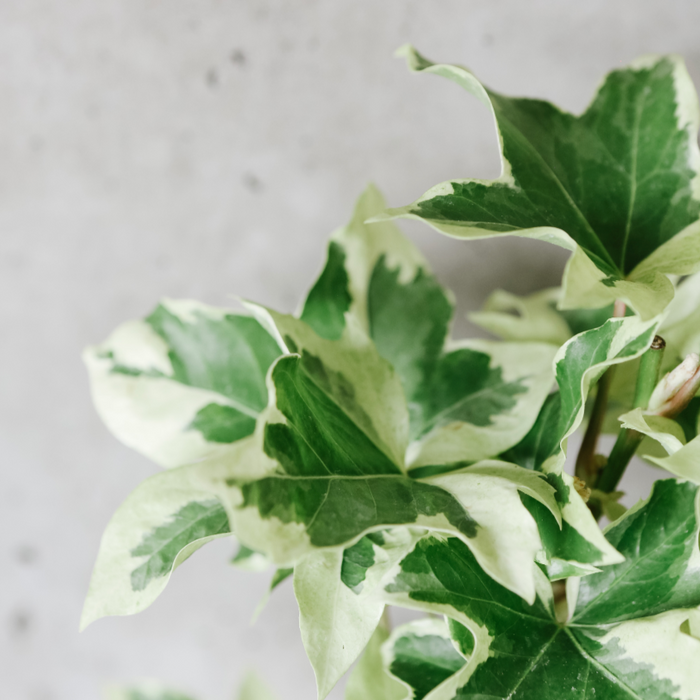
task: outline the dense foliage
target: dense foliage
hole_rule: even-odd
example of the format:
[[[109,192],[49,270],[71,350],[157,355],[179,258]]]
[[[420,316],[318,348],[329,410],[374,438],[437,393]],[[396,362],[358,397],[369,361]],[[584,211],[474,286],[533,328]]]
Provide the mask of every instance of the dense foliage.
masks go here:
[[[85,351],[96,408],[116,437],[168,469],[142,483],[115,514],[104,535],[83,616],[83,626],[103,616],[136,613],[154,601],[179,563],[212,539],[226,537],[240,542],[234,564],[255,571],[274,569],[270,590],[291,576],[299,606],[302,637],[323,699],[358,657],[346,691],[347,700],[549,699],[700,699],[700,439],[698,435],[700,370],[700,166],[698,99],[681,59],[649,56],[609,75],[582,117],[571,116],[545,101],[510,98],[485,88],[466,68],[430,63],[409,47],[403,51],[414,70],[446,76],[480,99],[493,112],[500,144],[503,174],[494,181],[457,180],[437,185],[413,205],[389,211],[374,186],[362,193],[350,223],[332,235],[324,268],[295,316],[247,303],[245,314],[188,301],[164,300],[146,319],[123,324],[103,343]],[[449,335],[454,302],[417,250],[390,221],[398,217],[420,218],[442,233],[461,238],[519,235],[544,240],[571,250],[561,287],[520,298],[498,290],[472,319],[499,340],[452,340]],[[634,452],[663,470],[648,499],[627,510],[619,503],[618,482]],[[432,615],[390,630],[385,613],[387,604],[423,611]],[[568,437],[586,427],[574,477],[565,471]],[[619,433],[608,458],[596,454],[599,433]],[[124,698],[174,698],[178,695],[136,689],[119,691]],[[246,697],[268,697],[258,685]]]

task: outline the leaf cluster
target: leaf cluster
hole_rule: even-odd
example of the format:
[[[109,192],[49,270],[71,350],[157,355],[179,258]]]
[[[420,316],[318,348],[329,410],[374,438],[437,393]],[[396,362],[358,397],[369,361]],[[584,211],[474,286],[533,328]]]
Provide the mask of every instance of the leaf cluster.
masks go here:
[[[411,206],[389,210],[373,185],[361,195],[349,224],[332,234],[322,271],[293,316],[247,302],[244,314],[188,301],[164,300],[147,318],[122,324],[105,342],[84,351],[97,410],[115,436],[167,469],[142,483],[115,514],[104,534],[83,615],[83,626],[105,615],[133,614],[152,604],[181,562],[213,538],[235,539],[240,546],[232,564],[249,571],[274,571],[266,596],[290,577],[299,606],[301,634],[323,698],[359,657],[347,687],[347,700],[449,700],[453,698],[700,699],[700,553],[699,549],[700,399],[693,399],[673,420],[639,404],[635,381],[656,334],[666,339],[663,371],[700,349],[700,163],[697,96],[680,58],[646,57],[608,75],[583,116],[570,115],[544,101],[507,97],[486,88],[465,68],[431,63],[410,48],[402,50],[413,70],[446,76],[482,101],[495,117],[503,171],[495,181],[455,180],[434,187]],[[420,253],[391,222],[398,217],[420,219],[444,234],[464,239],[516,235],[548,241],[571,251],[561,287],[521,298],[498,290],[472,319],[499,340],[455,340],[449,332],[455,303]],[[673,475],[656,483],[649,498],[625,512],[616,493],[596,490],[598,475],[590,462],[585,485],[566,472],[568,438],[587,423],[593,449],[600,430],[637,436],[643,457]],[[390,631],[385,606],[413,608],[432,615]],[[602,511],[614,521],[603,531],[596,520]]]

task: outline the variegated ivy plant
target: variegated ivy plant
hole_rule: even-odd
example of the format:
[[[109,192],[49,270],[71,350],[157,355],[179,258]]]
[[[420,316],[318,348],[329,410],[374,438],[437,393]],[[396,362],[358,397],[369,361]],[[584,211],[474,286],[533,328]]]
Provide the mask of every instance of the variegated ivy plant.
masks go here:
[[[350,223],[331,236],[325,266],[295,316],[247,303],[244,314],[188,301],[164,300],[145,320],[128,322],[85,354],[97,410],[117,437],[167,469],[142,483],[116,513],[104,534],[83,616],[83,626],[103,616],[136,613],[155,601],[178,565],[211,539],[230,538],[240,543],[234,564],[252,570],[273,569],[270,590],[291,576],[299,606],[302,639],[316,675],[319,698],[323,698],[359,657],[347,686],[347,700],[553,699],[700,700],[700,398],[695,398],[700,376],[700,163],[697,97],[681,59],[649,56],[608,75],[585,114],[576,118],[543,101],[509,98],[487,89],[465,68],[430,63],[410,48],[403,51],[413,70],[447,76],[481,100],[495,116],[503,173],[494,181],[456,180],[436,186],[413,205],[389,211],[374,186],[362,193]],[[572,251],[561,288],[521,298],[497,291],[472,319],[499,340],[451,340],[453,301],[420,254],[389,220],[399,217],[421,218],[438,231],[461,238],[518,235],[549,241]],[[617,489],[622,472],[636,452],[671,475],[656,482],[648,498],[625,512]],[[428,616],[390,630],[386,605],[424,611]],[[583,440],[573,476],[566,471],[568,437],[585,425]],[[597,455],[597,436],[610,430],[619,434],[610,456]]]

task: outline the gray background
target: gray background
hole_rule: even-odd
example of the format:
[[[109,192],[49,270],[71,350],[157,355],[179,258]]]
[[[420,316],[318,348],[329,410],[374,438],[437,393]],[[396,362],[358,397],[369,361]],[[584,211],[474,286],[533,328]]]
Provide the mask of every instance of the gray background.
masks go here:
[[[0,295],[2,395],[0,422],[0,695],[9,700],[92,700],[105,682],[156,676],[205,700],[228,699],[247,667],[257,667],[285,700],[314,698],[313,676],[299,641],[296,610],[289,584],[275,596],[254,628],[248,624],[267,577],[241,573],[226,565],[231,545],[214,542],[181,568],[162,597],[139,617],[102,620],[78,636],[78,618],[101,533],[115,507],[156,467],[114,441],[93,412],[79,355],[82,346],[102,340],[118,322],[146,314],[161,295],[196,298],[217,305],[229,305],[235,293],[291,312],[322,262],[326,235],[348,218],[354,199],[369,179],[383,188],[391,205],[407,204],[433,184],[451,177],[492,177],[498,174],[496,142],[486,109],[455,86],[435,77],[409,75],[392,50],[409,40],[432,58],[469,65],[485,82],[501,91],[548,98],[573,111],[583,109],[604,72],[647,52],[682,53],[696,82],[700,79],[700,6],[697,2],[605,1],[337,0],[318,1],[213,0],[1,0],[0,5]],[[559,282],[564,253],[547,245],[517,240],[463,244],[414,225],[408,232],[433,262],[442,281],[458,293],[460,314],[478,307],[494,286],[521,293]]]

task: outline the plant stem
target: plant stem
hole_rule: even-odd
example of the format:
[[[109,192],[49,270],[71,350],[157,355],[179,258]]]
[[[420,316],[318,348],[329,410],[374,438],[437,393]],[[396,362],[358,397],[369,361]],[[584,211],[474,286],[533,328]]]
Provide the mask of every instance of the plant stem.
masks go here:
[[[575,475],[588,484],[593,484],[597,476],[597,466],[595,462],[595,454],[598,440],[602,427],[607,406],[609,391],[613,376],[614,367],[610,367],[600,378],[594,403],[589,422],[585,432],[577,458],[575,469]]]
[[[664,339],[656,335],[653,340],[651,345],[641,358],[634,398],[633,408],[647,408],[652,394],[657,384],[662,360],[664,355],[665,343]]]
[[[613,378],[614,366],[608,369],[599,380],[596,396],[588,425],[585,432],[577,458],[575,468],[575,475],[590,485],[596,482],[598,469],[595,456],[598,440],[604,421],[610,387]],[[622,302],[616,301],[614,307],[613,318],[624,318],[626,311],[626,305]]]
[[[637,449],[643,438],[642,434],[634,430],[628,429],[622,429],[595,486],[597,490],[607,493],[615,491],[626,468]],[[657,384],[665,343],[661,336],[655,336],[651,346],[641,358],[634,399],[634,408],[646,408],[654,388]]]

